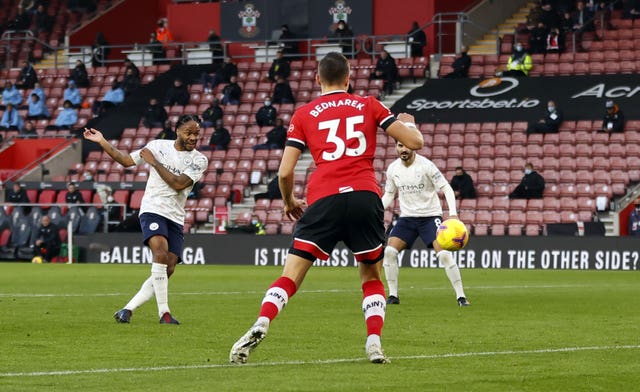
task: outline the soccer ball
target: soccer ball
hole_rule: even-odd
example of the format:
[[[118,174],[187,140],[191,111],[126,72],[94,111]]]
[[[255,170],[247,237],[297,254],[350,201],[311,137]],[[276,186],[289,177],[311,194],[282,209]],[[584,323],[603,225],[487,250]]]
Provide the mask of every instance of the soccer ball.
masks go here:
[[[32,263],[41,264],[43,263],[43,260],[41,256],[37,256],[33,257],[31,261]]]
[[[464,223],[457,219],[447,219],[440,224],[436,234],[436,242],[444,249],[450,251],[456,251],[465,247],[469,239],[469,235],[466,227]]]

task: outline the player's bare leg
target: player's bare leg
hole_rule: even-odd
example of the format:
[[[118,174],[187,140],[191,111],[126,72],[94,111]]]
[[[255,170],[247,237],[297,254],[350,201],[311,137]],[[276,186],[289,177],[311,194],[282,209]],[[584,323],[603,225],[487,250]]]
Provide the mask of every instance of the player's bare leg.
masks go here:
[[[368,358],[372,363],[389,363],[390,361],[386,356],[382,348],[380,337],[384,322],[386,307],[386,303],[384,290],[384,286],[381,281],[380,266],[380,261],[374,264],[359,263],[359,270],[362,284],[363,296],[362,306],[367,329],[367,339],[365,345],[365,351]]]
[[[233,345],[230,354],[230,362],[240,364],[246,363],[251,353],[260,343],[266,336],[271,322],[279,313],[283,309],[302,283],[306,274],[312,265],[312,261],[290,253],[287,256],[283,273],[270,287],[267,291],[263,300],[258,318],[251,328]]]
[[[451,252],[442,248],[436,241],[433,241],[433,246],[439,261],[443,266],[453,288],[454,288],[457,300],[458,306],[469,306],[470,304],[466,297],[463,286],[460,271],[455,261]]]
[[[398,237],[390,237],[384,252],[384,259],[382,264],[385,272],[385,276],[389,293],[387,300],[387,304],[399,304],[398,285],[399,270],[398,255],[400,252],[406,248],[407,244]]]

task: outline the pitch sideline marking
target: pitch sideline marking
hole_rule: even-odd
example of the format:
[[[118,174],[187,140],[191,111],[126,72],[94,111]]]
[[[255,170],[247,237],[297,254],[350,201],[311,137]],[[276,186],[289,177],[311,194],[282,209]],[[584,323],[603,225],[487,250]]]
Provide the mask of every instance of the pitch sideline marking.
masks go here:
[[[257,367],[291,365],[310,365],[344,363],[365,362],[363,358],[340,358],[334,359],[310,361],[294,361],[264,362],[252,363],[243,365],[227,364],[214,364],[171,366],[129,368],[111,368],[79,370],[52,371],[46,372],[30,372],[0,373],[0,377],[28,377],[51,376],[60,376],[86,374],[95,374],[156,371],[225,368]],[[563,347],[565,348],[527,350],[517,351],[513,350],[501,351],[476,352],[421,355],[390,357],[390,359],[395,360],[435,359],[490,356],[556,353],[586,351],[599,351],[633,349],[640,349],[640,345],[619,345],[615,346]]]
[[[36,298],[75,297],[104,297],[130,295],[132,293],[69,293],[65,294],[49,293],[0,293],[0,298],[5,297]],[[511,285],[507,286],[467,286],[466,290],[484,290],[507,289],[524,289],[555,288],[577,288],[594,287],[594,285]],[[264,294],[265,290],[258,291],[231,291],[191,292],[172,292],[171,295],[231,295],[256,294]],[[356,289],[351,290],[347,289],[320,289],[318,290],[301,290],[297,293],[335,293],[360,292]],[[417,290],[428,291],[451,290],[447,287],[409,287],[404,290]]]

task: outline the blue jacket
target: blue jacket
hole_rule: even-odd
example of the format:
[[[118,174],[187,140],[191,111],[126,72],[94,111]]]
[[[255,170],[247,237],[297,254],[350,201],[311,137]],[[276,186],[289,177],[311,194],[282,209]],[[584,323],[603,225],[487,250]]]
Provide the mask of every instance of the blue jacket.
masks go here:
[[[633,209],[629,217],[628,225],[629,235],[632,236],[640,237],[640,211],[636,209]]]
[[[15,106],[19,106],[21,104],[22,100],[22,95],[18,89],[13,86],[12,87],[12,88],[7,90],[6,88],[2,93],[2,100],[4,105],[11,103]]]
[[[40,101],[45,102],[46,100],[45,94],[43,89],[39,87],[38,88],[34,88],[29,94],[29,97],[33,94],[39,95]]]
[[[23,120],[20,116],[18,111],[15,107],[10,110],[5,110],[5,111],[0,122],[0,126],[8,128],[11,126],[15,126],[21,130],[23,125]]]
[[[80,105],[82,98],[80,91],[78,88],[68,88],[64,90],[63,98],[65,101],[68,100],[75,106]]]
[[[71,126],[76,124],[78,119],[78,115],[75,109],[71,108],[64,108],[59,114],[55,121],[55,126]]]
[[[39,100],[41,101],[34,102],[31,100],[29,100],[28,111],[28,115],[31,116],[36,116],[45,115],[43,116],[49,117],[50,115],[48,110],[46,106],[43,101]]]
[[[115,104],[119,104],[123,102],[125,97],[124,91],[120,88],[119,87],[115,89],[111,89],[106,92],[103,98],[103,101],[106,101],[111,102]]]

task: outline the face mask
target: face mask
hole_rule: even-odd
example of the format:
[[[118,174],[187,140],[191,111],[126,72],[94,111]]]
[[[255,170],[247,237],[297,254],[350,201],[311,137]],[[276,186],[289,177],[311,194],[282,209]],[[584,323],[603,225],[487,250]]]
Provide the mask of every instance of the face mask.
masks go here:
[[[553,106],[548,106],[548,110],[549,112],[553,112],[555,109],[555,107]]]
[[[520,45],[516,45],[515,49],[517,50],[515,51],[522,51],[523,49],[524,48]]]
[[[271,101],[266,101],[264,102],[265,106],[270,106],[271,105]]]
[[[107,198],[107,202],[109,203],[113,203],[114,202],[114,198],[112,196],[108,196]]]
[[[525,169],[524,171],[525,175],[528,175],[532,173],[532,170],[530,169]]]
[[[258,223],[259,222],[255,219],[254,218],[251,222],[253,226],[254,225]]]

